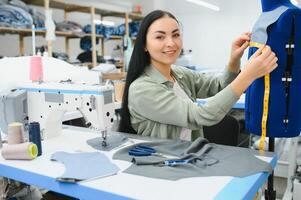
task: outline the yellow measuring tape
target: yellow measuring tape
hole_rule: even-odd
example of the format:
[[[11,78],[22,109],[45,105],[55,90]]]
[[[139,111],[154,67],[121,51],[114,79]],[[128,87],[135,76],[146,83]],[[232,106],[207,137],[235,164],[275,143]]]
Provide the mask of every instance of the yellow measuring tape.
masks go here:
[[[268,108],[269,106],[270,87],[270,74],[268,74],[264,76],[264,92],[263,107],[263,111],[261,123],[261,137],[259,143],[259,150],[263,151],[265,148],[265,141],[267,129]],[[263,46],[264,44],[259,43],[255,42],[250,42],[249,45],[251,47],[255,47],[259,48]]]
[[[249,43],[249,47],[252,47],[261,48],[264,44],[259,43],[250,41]]]

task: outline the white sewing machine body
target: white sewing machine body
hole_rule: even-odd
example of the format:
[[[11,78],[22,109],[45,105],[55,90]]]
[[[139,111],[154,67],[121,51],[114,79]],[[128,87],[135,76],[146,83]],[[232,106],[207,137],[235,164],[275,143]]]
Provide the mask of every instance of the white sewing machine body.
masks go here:
[[[90,126],[98,130],[106,130],[110,129],[113,123],[114,110],[113,93],[113,86],[109,85],[92,85],[72,83],[26,83],[19,87],[27,92],[28,114],[29,122],[35,121],[40,123],[41,130],[45,129],[46,122],[51,115],[50,114],[57,111],[72,112],[78,112],[79,116],[83,117]]]

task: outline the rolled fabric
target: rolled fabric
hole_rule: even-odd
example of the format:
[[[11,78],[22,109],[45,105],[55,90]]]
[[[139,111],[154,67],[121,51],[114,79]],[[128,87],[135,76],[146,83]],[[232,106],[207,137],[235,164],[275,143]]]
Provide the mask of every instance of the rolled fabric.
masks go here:
[[[31,160],[37,157],[38,151],[38,149],[36,145],[35,144],[30,142],[26,142],[26,143],[17,144],[7,145],[3,145],[2,152],[3,153],[1,153],[4,159],[11,160]]]
[[[13,122],[8,125],[8,144],[19,144],[24,142],[24,131],[23,124],[18,122]]]

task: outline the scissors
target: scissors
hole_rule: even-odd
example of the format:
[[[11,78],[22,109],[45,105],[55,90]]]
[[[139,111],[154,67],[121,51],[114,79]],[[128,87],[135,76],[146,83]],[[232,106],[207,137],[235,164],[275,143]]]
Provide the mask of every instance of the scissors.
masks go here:
[[[160,153],[157,153],[155,149],[151,147],[143,145],[137,145],[137,146],[128,151],[129,155],[134,156],[156,156],[165,157],[165,158],[167,157]]]

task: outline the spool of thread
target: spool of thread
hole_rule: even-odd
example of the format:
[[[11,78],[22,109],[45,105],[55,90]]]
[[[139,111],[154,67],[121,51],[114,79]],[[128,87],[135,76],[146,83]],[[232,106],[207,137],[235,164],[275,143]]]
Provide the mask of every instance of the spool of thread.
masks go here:
[[[31,122],[29,125],[29,141],[37,145],[38,151],[38,156],[42,155],[42,150],[41,139],[40,130],[40,126],[39,122]]]
[[[42,81],[43,79],[43,74],[42,57],[40,56],[33,56],[31,57],[30,58],[30,80],[35,81]]]
[[[8,144],[19,144],[24,142],[24,131],[23,124],[18,122],[13,122],[8,125]]]
[[[4,159],[11,160],[31,160],[37,157],[38,151],[37,146],[34,144],[30,142],[28,142],[19,144],[4,145],[2,149],[2,153],[1,153]]]

